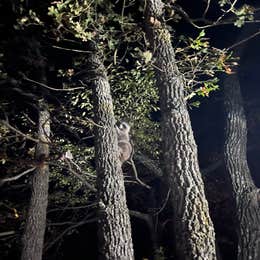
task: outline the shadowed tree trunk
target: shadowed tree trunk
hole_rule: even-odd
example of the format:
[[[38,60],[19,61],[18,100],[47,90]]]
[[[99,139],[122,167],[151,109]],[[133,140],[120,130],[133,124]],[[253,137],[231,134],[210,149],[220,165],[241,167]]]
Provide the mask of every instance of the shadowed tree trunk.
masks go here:
[[[224,83],[224,106],[226,121],[224,151],[224,156],[225,166],[229,177],[236,208],[237,235],[238,237],[238,260],[244,260],[251,259],[253,260],[260,259],[260,196],[259,192],[252,179],[247,160],[247,125],[238,73],[226,76]],[[237,40],[239,42],[244,39],[253,34],[258,30],[257,26],[244,26]],[[234,56],[242,57],[246,44],[239,44],[234,51]],[[254,18],[259,19],[259,16]]]
[[[49,157],[50,125],[50,115],[48,109],[48,105],[44,98],[45,94],[48,94],[43,89],[39,89],[37,95],[33,95],[36,99],[32,98],[31,102],[33,103],[38,100],[38,120],[38,142],[35,149],[35,157],[36,169],[31,180],[31,196],[29,206],[22,242],[23,242],[21,260],[41,260],[43,251],[44,237],[46,225],[46,214],[48,201],[49,173],[49,168],[48,161]],[[22,38],[20,44],[24,46],[21,50],[21,54],[18,55],[18,64],[21,64],[25,65],[17,68],[20,70],[25,70],[25,74],[31,75],[35,80],[45,83],[47,82],[45,72],[46,67],[45,58],[41,53],[41,44],[33,37],[31,38]],[[32,85],[32,88],[27,87],[29,91],[34,89]]]
[[[238,240],[238,260],[244,260],[251,259],[253,260],[260,259],[260,224],[259,191],[255,186],[251,176],[247,161],[247,125],[240,88],[239,78],[237,74],[236,74],[226,77],[224,84],[225,103],[226,123],[224,153],[225,165],[231,181],[231,184],[234,200],[235,198]]]
[[[126,203],[126,198],[123,175],[120,162],[118,149],[112,100],[110,92],[110,86],[106,75],[105,68],[96,55],[92,54],[88,60],[87,69],[87,77],[92,78],[91,84],[93,88],[94,107],[95,119],[95,146],[96,160],[97,182],[99,206],[99,259],[110,260],[129,260],[134,259],[133,252],[133,248],[131,234],[131,229],[128,209]]]
[[[49,167],[47,161],[49,154],[49,145],[48,145],[50,133],[50,115],[46,104],[43,99],[39,101],[39,107],[38,138],[40,141],[36,146],[35,158],[37,165],[37,169],[36,169],[32,178],[32,191],[30,203],[23,236],[22,260],[41,260],[42,258],[43,245],[44,241],[44,236],[46,225],[46,213],[48,201],[48,191],[49,171]]]
[[[167,29],[163,23],[163,3],[159,0],[148,0],[146,3],[146,16],[147,34],[153,49],[153,55],[155,59],[155,65],[157,84],[160,96],[160,106],[162,117],[161,127],[162,141],[162,147],[164,163],[164,170],[168,179],[170,187],[172,191],[172,202],[174,210],[174,216],[176,244],[178,258],[183,260],[188,259],[199,259],[203,260],[216,259],[215,244],[215,235],[213,225],[209,215],[208,205],[204,191],[204,186],[198,164],[197,151],[190,120],[184,96],[184,82],[176,65],[174,50],[171,43],[171,37]]]

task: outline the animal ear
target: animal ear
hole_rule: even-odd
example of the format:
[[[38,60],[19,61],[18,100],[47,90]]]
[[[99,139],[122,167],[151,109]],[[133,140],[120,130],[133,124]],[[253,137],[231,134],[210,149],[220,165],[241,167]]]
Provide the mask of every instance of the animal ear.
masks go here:
[[[130,127],[128,123],[124,122],[123,122],[120,124],[124,127],[123,128],[127,130],[128,129],[130,129]]]

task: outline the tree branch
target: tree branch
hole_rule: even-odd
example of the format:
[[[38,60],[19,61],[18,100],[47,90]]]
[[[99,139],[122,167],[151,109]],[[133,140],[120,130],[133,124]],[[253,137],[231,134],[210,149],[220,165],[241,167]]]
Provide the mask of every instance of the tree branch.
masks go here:
[[[129,214],[132,216],[136,217],[143,220],[147,222],[149,222],[150,216],[148,214],[142,213],[138,211],[133,210],[129,210]]]
[[[70,172],[76,177],[84,184],[82,185],[85,185],[91,190],[95,192],[97,191],[96,188],[89,184],[82,176],[72,169],[71,165],[69,160],[65,158],[64,160],[68,167],[69,168],[64,167],[59,164],[51,162],[48,164],[56,166],[61,167],[69,171]],[[95,176],[90,176],[93,177]]]
[[[151,189],[151,187],[143,182],[141,182],[143,181],[139,179],[136,167],[134,162],[132,158],[128,161],[130,161],[134,174],[136,181],[143,186],[148,189]]]
[[[91,53],[91,51],[82,50],[74,49],[66,48],[54,45],[52,47],[56,49],[61,49],[62,50],[74,52],[81,53]]]
[[[41,142],[40,141],[39,139],[36,139],[32,137],[29,135],[25,134],[19,130],[12,126],[6,121],[5,120],[1,120],[0,122],[13,131],[24,137],[29,140],[33,141],[37,143]]]
[[[25,171],[13,177],[7,178],[0,180],[0,186],[4,184],[6,182],[13,181],[18,179],[30,172],[34,171],[36,168],[37,167],[33,167],[33,168],[28,169]]]
[[[229,50],[233,49],[242,44],[259,35],[260,34],[260,30],[257,31],[257,32],[242,40],[238,42],[227,48],[227,50]]]
[[[139,161],[137,162],[141,164],[150,171],[157,177],[161,178],[163,175],[162,171],[161,170],[156,164],[155,162],[145,155],[140,153],[136,154],[134,154],[134,160]]]
[[[48,210],[48,213],[56,212],[57,211],[72,210],[83,209],[95,207],[99,204],[97,203],[93,203],[88,205],[82,206],[69,207],[57,208]]]
[[[87,223],[91,223],[97,221],[97,218],[91,218],[93,219],[85,220],[81,221],[76,224],[71,226],[67,228],[59,235],[48,245],[44,248],[45,253],[47,251],[59,241],[65,234],[71,230],[83,225]]]
[[[64,89],[59,89],[47,86],[46,84],[33,80],[29,78],[25,75],[23,73],[23,79],[27,81],[35,84],[48,89],[53,91],[64,92],[73,91],[82,89],[86,89],[83,87],[79,87]]]
[[[0,237],[7,236],[15,234],[15,231],[5,231],[7,232],[2,232],[0,233]]]

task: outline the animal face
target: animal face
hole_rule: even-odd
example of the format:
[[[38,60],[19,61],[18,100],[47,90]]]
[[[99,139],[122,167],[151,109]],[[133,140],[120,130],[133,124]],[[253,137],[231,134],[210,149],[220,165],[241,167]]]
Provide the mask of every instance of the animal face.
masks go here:
[[[125,122],[123,122],[121,123],[120,124],[118,128],[122,131],[127,132],[129,132],[130,128],[130,126]]]

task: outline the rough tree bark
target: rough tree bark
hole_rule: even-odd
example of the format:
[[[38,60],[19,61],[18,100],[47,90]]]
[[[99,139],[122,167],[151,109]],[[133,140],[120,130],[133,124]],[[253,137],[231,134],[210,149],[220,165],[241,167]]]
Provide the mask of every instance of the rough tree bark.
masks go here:
[[[44,237],[46,225],[46,217],[48,200],[49,174],[49,168],[48,161],[49,157],[50,125],[50,116],[47,103],[44,98],[45,94],[44,90],[38,90],[38,97],[38,142],[35,149],[35,162],[37,167],[31,179],[31,195],[28,212],[26,220],[25,227],[22,239],[22,251],[21,260],[41,260],[43,251]],[[38,40],[33,37],[27,38],[28,37],[17,40],[22,43],[24,47],[18,57],[18,64],[24,64],[24,67],[18,67],[19,70],[25,70],[25,74],[29,74],[34,78],[42,82],[46,82],[46,77],[45,72],[46,66],[45,57],[42,56],[41,51],[41,46]],[[34,103],[37,95],[33,95],[35,98],[32,98],[31,102]],[[26,62],[29,58],[30,62]]]
[[[50,134],[50,115],[46,104],[43,99],[39,101],[38,138],[40,141],[36,146],[35,158],[37,164],[37,168],[32,178],[32,190],[29,208],[27,217],[22,241],[23,241],[22,253],[21,260],[42,260],[42,255],[43,247],[45,230],[46,224],[46,213],[48,201],[48,195],[49,167],[47,161],[49,154],[49,145],[48,145]]]
[[[92,78],[91,83],[93,90],[95,121],[95,146],[96,160],[97,182],[99,206],[99,259],[104,260],[129,260],[134,259],[129,214],[126,202],[126,198],[123,175],[119,158],[114,116],[112,99],[110,91],[110,87],[105,70],[104,66],[100,61],[97,55],[94,54],[89,56],[87,67],[87,77]]]
[[[255,260],[260,259],[260,209],[259,204],[260,200],[259,191],[255,186],[251,176],[247,161],[247,126],[238,76],[236,74],[226,77],[224,84],[224,89],[226,121],[224,153],[224,159],[226,168],[231,181],[231,185],[236,207],[237,233],[238,235],[238,260],[246,260],[250,259]]]
[[[177,255],[179,259],[199,259],[203,260],[216,259],[215,244],[215,235],[213,225],[209,215],[208,205],[204,191],[204,186],[198,164],[197,151],[190,120],[184,96],[184,82],[176,64],[174,50],[171,43],[171,37],[163,22],[162,18],[164,4],[159,0],[148,0],[146,3],[146,17],[147,35],[153,49],[153,55],[155,59],[155,66],[157,82],[160,96],[160,106],[162,118],[161,124],[162,146],[165,172],[168,178],[169,184],[172,190],[172,200],[174,211],[174,217]]]

